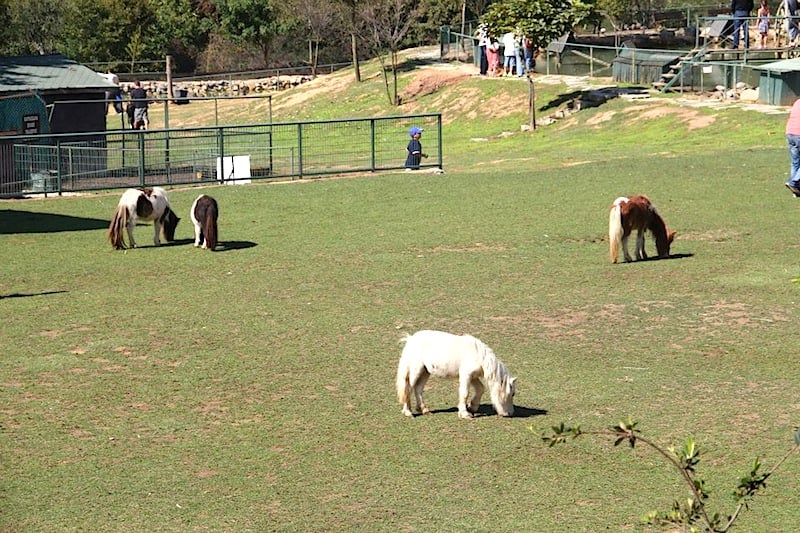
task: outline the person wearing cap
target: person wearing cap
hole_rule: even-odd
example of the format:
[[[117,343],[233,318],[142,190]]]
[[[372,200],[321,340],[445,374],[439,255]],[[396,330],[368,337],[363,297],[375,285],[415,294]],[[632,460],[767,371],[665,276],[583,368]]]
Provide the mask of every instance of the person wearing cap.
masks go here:
[[[407,146],[407,156],[405,164],[406,171],[417,170],[420,168],[420,164],[421,158],[427,158],[428,156],[422,152],[422,147],[420,139],[423,129],[415,126],[409,129],[409,134],[411,138]]]

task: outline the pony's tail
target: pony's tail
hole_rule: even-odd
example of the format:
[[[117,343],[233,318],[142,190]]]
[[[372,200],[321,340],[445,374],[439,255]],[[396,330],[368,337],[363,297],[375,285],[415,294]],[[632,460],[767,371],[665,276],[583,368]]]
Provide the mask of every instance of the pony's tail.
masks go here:
[[[108,232],[108,238],[114,249],[118,250],[127,248],[124,238],[124,235],[128,221],[128,210],[126,206],[121,204],[117,206],[110,224]]]
[[[610,259],[612,263],[617,263],[618,255],[623,235],[623,230],[621,218],[621,209],[619,204],[615,203],[611,208],[609,214],[609,245]]]
[[[408,405],[410,398],[411,388],[409,380],[409,371],[408,364],[406,360],[405,353],[403,353],[398,364],[396,380],[396,387],[398,402],[402,405]],[[401,342],[406,343],[409,337],[407,335]]]
[[[204,225],[203,232],[205,239],[207,248],[212,251],[216,248],[218,241],[217,232],[218,210],[216,202],[211,202],[206,211],[206,216],[203,225]]]

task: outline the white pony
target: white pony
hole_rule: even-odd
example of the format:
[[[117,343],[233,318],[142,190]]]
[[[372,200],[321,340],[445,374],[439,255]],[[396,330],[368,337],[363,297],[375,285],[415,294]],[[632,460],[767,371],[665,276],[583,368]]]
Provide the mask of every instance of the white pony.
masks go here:
[[[161,245],[160,236],[163,236],[166,241],[173,241],[177,225],[180,220],[176,214],[171,210],[166,191],[158,187],[139,189],[128,189],[122,195],[113,215],[108,232],[108,238],[115,249],[125,249],[124,230],[127,230],[128,240],[131,249],[136,247],[133,232],[137,219],[154,222],[154,245]]]
[[[425,414],[430,412],[424,403],[422,395],[425,384],[430,376],[459,379],[458,413],[460,418],[471,418],[478,409],[484,388],[481,378],[485,380],[489,390],[492,403],[500,416],[513,416],[516,377],[511,376],[490,348],[478,339],[469,335],[460,336],[440,331],[422,330],[401,340],[405,343],[398,366],[396,382],[397,395],[404,415],[411,417],[410,398],[412,389],[416,398],[418,413]],[[467,406],[470,385],[475,390],[472,399]]]

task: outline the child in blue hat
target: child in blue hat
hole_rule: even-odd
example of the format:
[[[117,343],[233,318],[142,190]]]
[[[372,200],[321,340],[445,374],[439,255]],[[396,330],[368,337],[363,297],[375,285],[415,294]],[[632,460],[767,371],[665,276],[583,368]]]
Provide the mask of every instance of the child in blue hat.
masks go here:
[[[411,138],[407,146],[407,158],[405,163],[406,171],[417,170],[420,168],[420,164],[421,158],[426,158],[429,156],[422,152],[422,147],[420,139],[423,129],[415,126],[408,131]]]

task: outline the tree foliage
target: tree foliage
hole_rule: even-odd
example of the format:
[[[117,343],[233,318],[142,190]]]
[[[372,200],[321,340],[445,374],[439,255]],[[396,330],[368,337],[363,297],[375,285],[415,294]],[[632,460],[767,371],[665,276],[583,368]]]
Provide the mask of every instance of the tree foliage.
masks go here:
[[[397,88],[397,54],[415,20],[422,16],[424,12],[422,7],[414,0],[367,0],[364,6],[363,17],[369,30],[366,40],[370,43],[375,54],[381,62],[387,97],[392,106],[400,104]],[[391,83],[387,75],[387,69],[392,73]],[[387,52],[389,57],[389,65],[385,64]]]
[[[219,22],[224,33],[235,42],[244,42],[254,45],[261,51],[264,61],[268,64],[272,43],[276,37],[292,28],[296,22],[292,17],[282,16],[277,4],[268,0],[218,0],[216,4],[218,12]]]
[[[481,21],[486,24],[490,34],[496,36],[509,32],[528,36],[537,47],[545,47],[552,41],[560,37],[578,22],[589,14],[590,10],[589,6],[580,2],[574,2],[570,0],[512,0],[505,2],[498,2],[490,5]]]
[[[358,55],[367,50],[383,54],[406,47],[437,43],[440,27],[446,24],[458,30],[482,16],[497,36],[511,29],[526,33],[540,46],[561,35],[589,12],[600,10],[614,16],[625,10],[624,16],[630,18],[635,9],[649,10],[681,3],[677,0],[318,0],[312,2],[267,0],[139,0],[128,2],[113,0],[0,0],[0,20],[7,21],[0,29],[0,55],[61,53],[80,62],[130,66],[131,71],[146,61],[162,61],[171,54],[180,73],[213,68],[262,68],[303,63],[308,58],[307,45],[312,42],[314,63],[317,54],[333,63],[351,59],[359,80]]]

